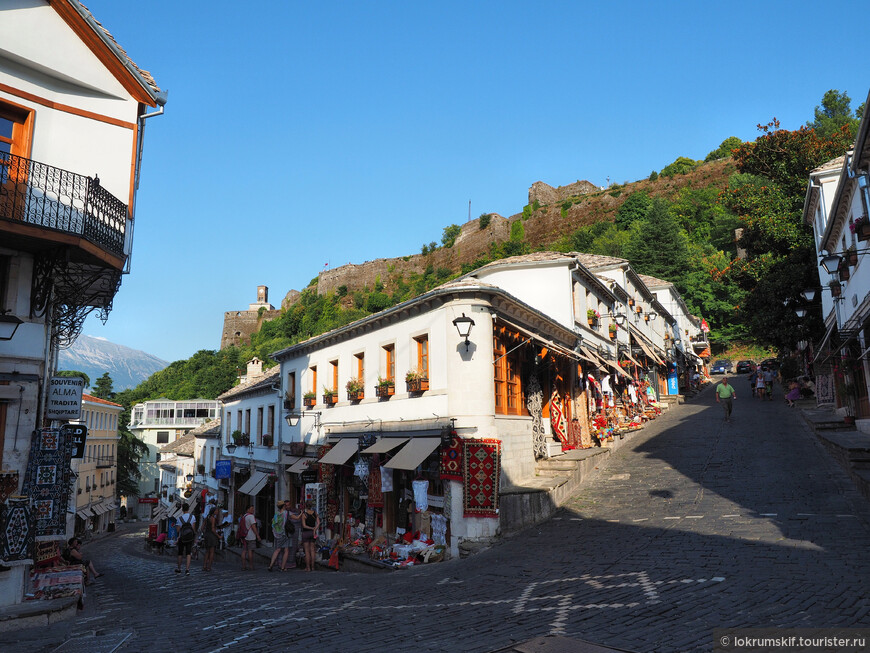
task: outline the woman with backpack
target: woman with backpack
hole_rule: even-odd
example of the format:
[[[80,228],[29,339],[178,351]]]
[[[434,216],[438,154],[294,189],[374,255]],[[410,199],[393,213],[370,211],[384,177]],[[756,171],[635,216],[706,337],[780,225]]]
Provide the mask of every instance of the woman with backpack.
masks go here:
[[[305,503],[305,509],[302,515],[302,542],[305,553],[306,567],[306,571],[313,571],[315,563],[315,543],[320,526],[320,518],[314,510],[314,502],[308,499]]]
[[[274,549],[268,569],[271,573],[279,553],[283,550],[283,558],[279,571],[286,571],[291,541],[295,533],[295,527],[291,521],[294,517],[290,511],[291,505],[290,500],[286,500],[282,505],[281,509],[277,510],[275,515],[272,520],[272,529],[275,540]]]
[[[182,513],[178,518],[177,528],[179,533],[177,543],[178,555],[176,573],[181,574],[182,559],[186,554],[186,564],[185,575],[190,575],[190,569],[191,555],[194,542],[196,538],[196,517],[189,513],[189,505],[186,503],[182,503]]]
[[[218,530],[222,520],[221,510],[213,502],[210,502],[211,508],[205,519],[204,528],[204,544],[206,551],[203,563],[203,571],[212,571],[212,567],[215,555],[215,551],[220,541]]]

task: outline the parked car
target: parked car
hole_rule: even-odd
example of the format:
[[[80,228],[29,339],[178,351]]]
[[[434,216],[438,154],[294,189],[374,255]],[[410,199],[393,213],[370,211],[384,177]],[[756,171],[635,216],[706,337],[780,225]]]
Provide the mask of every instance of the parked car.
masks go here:
[[[736,369],[736,373],[739,374],[750,373],[754,369],[754,365],[753,361],[749,360],[742,360],[737,363]]]
[[[722,359],[715,361],[711,369],[711,374],[725,374],[731,372],[732,368],[732,364],[730,360],[726,359]]]
[[[779,370],[780,365],[777,359],[770,358],[772,359],[766,359],[760,363],[760,367],[765,370],[770,370],[775,372]]]

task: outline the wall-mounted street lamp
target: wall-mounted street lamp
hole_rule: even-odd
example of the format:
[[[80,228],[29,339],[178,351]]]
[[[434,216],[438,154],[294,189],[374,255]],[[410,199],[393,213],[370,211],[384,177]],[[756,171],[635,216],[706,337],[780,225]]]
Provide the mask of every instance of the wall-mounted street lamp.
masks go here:
[[[191,473],[186,475],[186,480],[190,482],[192,482],[194,479],[194,475]]]
[[[7,310],[0,310],[0,340],[7,341],[12,339],[19,325],[23,323],[23,321],[14,315],[9,315]]]
[[[839,270],[842,259],[841,256],[834,254],[828,254],[821,258],[820,265],[825,268],[826,271],[831,274],[835,274]]]
[[[804,318],[807,314],[807,309],[802,307],[800,308],[795,309],[795,312],[798,318]]]
[[[607,314],[603,317],[608,317],[613,318],[616,323],[620,326],[624,325],[626,321],[626,314]]]
[[[456,327],[460,337],[465,339],[466,351],[469,349],[469,336],[472,328],[475,324],[474,320],[462,313],[461,317],[458,317],[453,320],[453,325]]]
[[[321,411],[303,411],[290,412],[285,415],[285,420],[289,427],[294,427],[298,424],[301,417],[308,416],[313,416],[315,419],[315,428],[319,428],[320,424],[320,419]]]
[[[237,445],[233,443],[230,443],[226,445],[227,452],[232,455],[235,451],[237,449]]]
[[[814,300],[817,290],[813,288],[803,290],[801,294],[806,301],[811,302]]]

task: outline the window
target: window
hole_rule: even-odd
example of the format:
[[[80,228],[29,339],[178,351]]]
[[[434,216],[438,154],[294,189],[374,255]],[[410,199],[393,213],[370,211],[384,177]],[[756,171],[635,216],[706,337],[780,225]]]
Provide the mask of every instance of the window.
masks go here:
[[[288,410],[295,410],[296,406],[296,372],[289,372],[287,379],[287,386],[285,395],[285,399],[289,402]]]
[[[264,418],[264,410],[262,406],[257,408],[257,440],[262,441]]]
[[[495,414],[522,415],[526,414],[525,406],[520,377],[520,367],[519,350],[511,351],[519,340],[520,336],[503,328],[494,335],[493,353],[494,364]]]
[[[317,381],[317,367],[313,365],[310,369],[312,385],[311,386],[311,391],[316,394],[318,390]]]
[[[358,379],[364,382],[365,378],[365,366],[364,353],[359,353],[354,355],[356,362],[356,371]]]
[[[338,388],[338,360],[334,360],[330,362],[331,372],[331,386],[332,390],[337,392]]]
[[[232,422],[232,411],[226,411],[226,417],[225,421],[226,427],[226,442],[229,443],[231,442]]]
[[[415,338],[417,352],[416,371],[419,371],[422,375],[424,379],[429,379],[428,344],[428,334]]]
[[[251,431],[251,410],[246,408],[245,413],[245,424],[244,422],[245,427],[243,433],[250,437]]]
[[[266,432],[272,437],[274,445],[275,423],[275,405],[269,405],[268,408],[266,428]]]
[[[157,431],[157,444],[167,444],[169,441],[169,431]]]
[[[242,430],[242,412],[240,409],[237,414],[237,430],[241,432]]]
[[[383,347],[384,355],[384,378],[390,381],[395,381],[395,344],[390,344]]]

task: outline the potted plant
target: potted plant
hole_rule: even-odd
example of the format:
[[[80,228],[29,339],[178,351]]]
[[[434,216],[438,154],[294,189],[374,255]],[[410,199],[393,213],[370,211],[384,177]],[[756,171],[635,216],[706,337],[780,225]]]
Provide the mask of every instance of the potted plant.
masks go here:
[[[629,298],[628,300],[628,304],[629,306],[633,306],[634,305],[634,301],[633,298]]]
[[[647,315],[644,315],[644,320],[647,322],[649,322],[650,318],[649,314],[645,314]]]
[[[197,469],[197,470],[200,475],[204,475],[205,473],[205,465],[203,464],[198,464]]]
[[[272,434],[263,434],[262,438],[263,442],[262,441],[263,446],[268,447],[272,447],[273,445],[273,438]]]
[[[618,328],[616,323],[615,322],[611,322],[608,328],[610,338],[615,339],[616,337]]]
[[[600,318],[600,313],[593,309],[587,309],[587,319],[589,326],[593,326],[597,323]]]
[[[642,307],[639,305],[638,305],[634,308],[636,308],[636,312],[639,314],[642,313]]]
[[[329,406],[337,403],[337,392],[334,388],[323,387],[323,403]]]
[[[316,392],[312,391],[307,391],[303,396],[303,403],[305,407],[310,408],[316,405]]]
[[[406,382],[408,393],[418,393],[423,392],[429,389],[428,377],[420,370],[409,370],[406,374]]]
[[[235,445],[239,446],[248,444],[248,436],[239,430],[236,430],[232,432],[231,436]]]
[[[362,378],[350,378],[346,385],[347,396],[349,401],[358,401],[364,398],[364,384]]]
[[[845,253],[845,257],[847,265],[853,267],[858,264],[858,254],[856,249],[854,246],[850,246]]]
[[[850,279],[850,269],[847,259],[843,258],[838,269],[839,281],[846,281]]]
[[[842,286],[839,281],[831,281],[829,284],[833,297],[840,297],[842,293]]]
[[[376,395],[380,398],[388,397],[394,395],[395,391],[395,383],[393,379],[384,378],[379,375],[376,387]]]
[[[859,241],[865,241],[870,240],[870,223],[866,217],[861,217],[850,225],[850,230],[856,234]]]
[[[295,407],[295,398],[291,395],[289,391],[284,393],[283,408],[286,410],[293,410]]]

